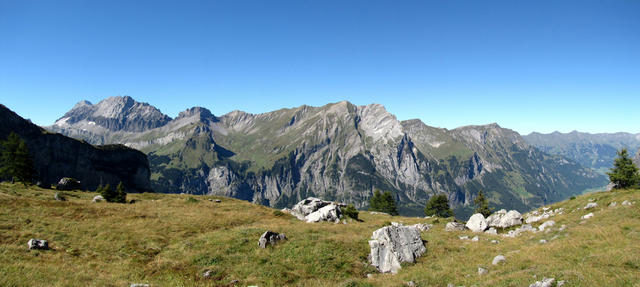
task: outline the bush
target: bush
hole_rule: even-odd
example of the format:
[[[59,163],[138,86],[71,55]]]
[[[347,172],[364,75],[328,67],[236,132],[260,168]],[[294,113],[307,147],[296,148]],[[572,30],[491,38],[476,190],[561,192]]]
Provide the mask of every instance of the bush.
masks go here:
[[[636,186],[640,183],[640,175],[637,167],[629,156],[627,149],[623,149],[617,152],[618,157],[614,160],[614,167],[609,170],[611,171],[607,173],[611,182],[614,184],[614,188],[618,189],[621,188],[627,188],[631,187]]]
[[[192,197],[188,197],[186,201],[189,203],[196,203],[200,201]]]
[[[100,193],[103,198],[108,202],[122,203],[126,203],[126,192],[124,191],[124,187],[121,181],[117,186],[116,190],[112,190],[109,184],[108,184],[104,186],[99,186],[96,192]]]
[[[355,207],[353,204],[349,204],[344,208],[343,212],[346,216],[356,220],[358,220],[358,216],[359,212]]]
[[[397,206],[396,208],[396,203],[392,195],[389,191],[382,193],[378,190],[376,190],[373,196],[370,200],[370,206],[369,211],[375,211],[387,213],[391,215],[398,215]]]
[[[431,197],[427,203],[424,210],[426,216],[436,216],[445,218],[454,216],[454,212],[450,209],[447,196],[444,194],[440,194]]]
[[[575,196],[571,196],[570,199],[570,200],[574,200],[577,198]]]

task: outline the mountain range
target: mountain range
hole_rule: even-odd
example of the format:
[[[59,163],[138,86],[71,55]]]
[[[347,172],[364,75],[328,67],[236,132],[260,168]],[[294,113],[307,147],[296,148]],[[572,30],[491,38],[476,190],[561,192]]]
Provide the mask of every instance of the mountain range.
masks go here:
[[[601,173],[607,172],[613,166],[613,162],[617,155],[617,151],[626,148],[631,156],[640,151],[640,134],[624,133],[607,133],[591,134],[574,131],[569,133],[564,133],[556,132],[548,134],[534,133],[524,136],[524,138],[527,142],[541,150],[548,153],[561,155],[567,158],[572,159],[584,166],[589,167]]]
[[[260,114],[235,111],[216,117],[207,108],[195,107],[184,111],[172,119],[149,104],[137,102],[130,97],[112,97],[95,104],[84,101],[79,103],[47,129],[96,144],[122,144],[141,150],[149,156],[152,188],[158,192],[225,195],[275,207],[288,207],[309,196],[355,204],[359,208],[366,208],[374,190],[392,191],[398,202],[401,215],[420,215],[426,201],[434,194],[445,193],[459,216],[467,216],[473,208],[473,200],[480,190],[486,191],[494,207],[526,210],[578,194],[586,189],[607,185],[606,177],[568,158],[544,152],[531,145],[518,133],[495,124],[462,127],[451,130],[431,127],[418,120],[400,121],[378,104],[358,106],[345,101],[319,107],[303,106]]]

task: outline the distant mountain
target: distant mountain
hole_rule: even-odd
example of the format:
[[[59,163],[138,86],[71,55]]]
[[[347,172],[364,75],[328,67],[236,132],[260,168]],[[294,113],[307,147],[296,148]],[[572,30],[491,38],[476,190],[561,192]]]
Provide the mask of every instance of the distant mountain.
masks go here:
[[[252,114],[236,111],[217,117],[205,108],[193,107],[161,126],[140,131],[102,127],[98,121],[95,129],[86,129],[86,125],[67,122],[53,124],[49,129],[97,143],[122,143],[146,152],[150,161],[154,189],[164,192],[206,193],[230,196],[276,207],[288,207],[308,196],[353,203],[360,208],[368,207],[368,200],[376,189],[392,191],[398,200],[402,214],[419,215],[429,197],[438,193],[446,193],[459,216],[466,216],[472,208],[473,199],[481,189],[488,193],[494,206],[524,210],[576,194],[588,188],[605,185],[607,181],[603,176],[562,157],[546,154],[531,146],[517,133],[494,124],[483,126],[471,126],[450,130],[430,127],[418,120],[400,122],[380,105],[356,106],[346,101],[318,107],[304,106],[261,114]],[[75,123],[87,123],[87,118],[76,118]]]
[[[623,148],[627,148],[631,154],[640,148],[640,134],[620,133],[609,133],[591,134],[574,131],[570,133],[562,133],[556,132],[548,134],[532,133],[523,137],[527,142],[532,145],[547,153],[560,155],[576,161],[586,167],[590,167],[603,173],[613,166],[613,161],[617,155],[616,152]]]
[[[146,156],[140,152],[122,145],[93,146],[87,143],[58,134],[50,133],[26,120],[4,106],[0,104],[0,140],[5,140],[12,131],[24,139],[34,159],[34,166],[37,172],[38,180],[46,184],[57,184],[62,177],[72,177],[81,181],[83,188],[91,190],[95,190],[100,184],[110,184],[113,188],[122,181],[127,192],[141,192],[150,191],[149,166]]]

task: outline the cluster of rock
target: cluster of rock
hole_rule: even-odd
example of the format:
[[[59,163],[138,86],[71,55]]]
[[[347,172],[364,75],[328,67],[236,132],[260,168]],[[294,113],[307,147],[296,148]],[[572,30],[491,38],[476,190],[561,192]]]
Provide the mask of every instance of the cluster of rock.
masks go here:
[[[369,258],[372,265],[376,267],[381,273],[397,273],[401,267],[401,263],[405,262],[414,263],[417,258],[427,251],[425,245],[420,236],[420,230],[415,226],[405,226],[399,223],[393,222],[391,226],[386,226],[374,231],[371,240],[369,241],[370,249],[370,254]]]
[[[564,285],[565,281],[563,280],[558,281],[556,282],[554,278],[546,278],[546,277],[541,280],[543,281],[536,281],[536,282],[529,285],[529,287],[550,287],[555,286],[559,287]]]
[[[497,234],[497,228],[508,228],[514,226],[521,225],[523,220],[522,216],[519,212],[515,210],[507,211],[504,209],[502,209],[485,218],[482,214],[478,213],[472,215],[466,223],[465,227],[474,232],[483,232],[488,231],[488,233]],[[491,226],[493,229],[488,230]]]
[[[347,206],[343,204],[339,204],[329,201],[325,201],[314,197],[310,197],[297,203],[291,210],[286,210],[299,219],[308,222],[315,222],[326,221],[338,223],[342,215],[341,207]]]

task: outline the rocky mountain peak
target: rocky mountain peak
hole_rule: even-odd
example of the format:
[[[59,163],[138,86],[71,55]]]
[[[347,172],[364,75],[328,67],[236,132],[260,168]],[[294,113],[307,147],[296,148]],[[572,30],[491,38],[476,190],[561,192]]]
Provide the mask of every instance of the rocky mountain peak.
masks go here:
[[[200,117],[200,120],[213,120],[217,118],[212,114],[210,110],[203,107],[193,107],[181,112],[180,112],[177,118],[176,119],[186,118],[191,117],[197,116]]]
[[[62,128],[75,125],[85,130],[93,130],[94,128],[102,128],[113,131],[122,131],[138,132],[162,126],[172,119],[164,114],[158,109],[146,103],[137,102],[132,98],[128,96],[117,96],[105,99],[94,105],[87,101],[82,101],[78,103],[68,112],[61,118],[57,120],[54,125]]]

